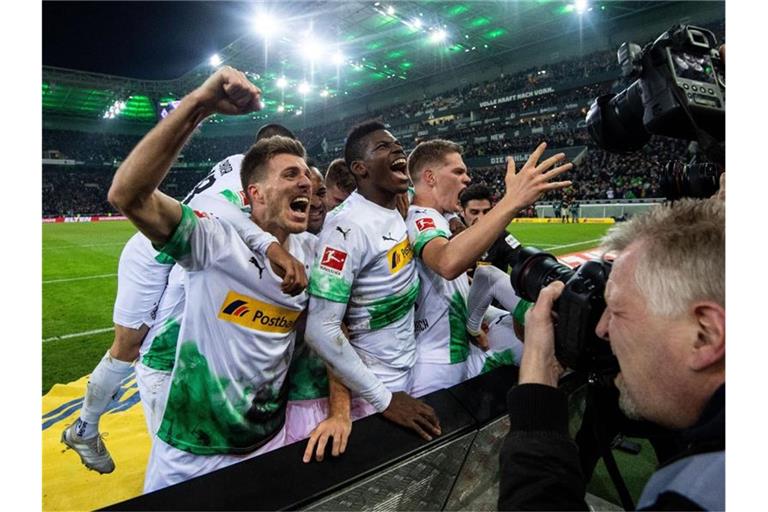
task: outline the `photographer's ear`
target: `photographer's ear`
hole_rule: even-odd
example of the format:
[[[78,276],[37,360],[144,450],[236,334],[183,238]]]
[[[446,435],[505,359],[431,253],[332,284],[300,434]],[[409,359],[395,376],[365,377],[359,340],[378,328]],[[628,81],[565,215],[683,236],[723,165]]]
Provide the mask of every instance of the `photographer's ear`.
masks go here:
[[[689,367],[694,370],[704,370],[725,360],[725,309],[715,302],[708,301],[695,304],[692,311],[697,325],[697,338],[691,350]]]

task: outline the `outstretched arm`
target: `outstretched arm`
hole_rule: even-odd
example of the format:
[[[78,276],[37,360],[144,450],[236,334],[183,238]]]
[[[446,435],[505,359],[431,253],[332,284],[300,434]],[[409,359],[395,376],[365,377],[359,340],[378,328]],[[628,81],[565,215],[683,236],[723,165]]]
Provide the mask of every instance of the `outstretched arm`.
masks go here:
[[[181,206],[177,201],[157,190],[178,154],[199,123],[213,113],[234,115],[247,113],[259,109],[260,91],[242,73],[230,67],[223,67],[210,77],[199,87],[182,99],[178,107],[147,134],[132,151],[116,172],[108,197],[109,202],[129,218],[137,228],[156,244],[165,244],[181,220]]]
[[[420,256],[428,267],[446,279],[454,279],[471,267],[491,245],[520,210],[533,203],[545,192],[564,188],[571,185],[571,181],[549,181],[572,168],[571,162],[554,168],[556,163],[564,158],[565,154],[559,153],[538,164],[538,160],[546,149],[546,143],[542,143],[535,150],[519,173],[517,174],[513,158],[508,160],[505,182],[506,188],[504,196],[488,213],[471,226],[449,240],[439,237],[428,242],[423,248]]]

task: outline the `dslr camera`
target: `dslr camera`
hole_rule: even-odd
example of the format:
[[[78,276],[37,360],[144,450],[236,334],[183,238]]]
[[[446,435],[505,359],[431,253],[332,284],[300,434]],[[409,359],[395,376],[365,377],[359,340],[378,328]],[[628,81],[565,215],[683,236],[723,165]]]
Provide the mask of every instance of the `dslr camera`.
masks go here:
[[[517,295],[527,301],[535,302],[542,288],[556,280],[562,281],[566,286],[554,305],[553,314],[555,333],[555,354],[559,362],[565,367],[592,375],[609,377],[618,373],[618,363],[607,342],[596,336],[595,328],[605,308],[604,291],[611,267],[608,261],[589,261],[574,270],[562,264],[552,255],[531,247],[520,247],[516,249],[510,277],[512,285]]]
[[[662,190],[669,200],[685,197],[707,197],[717,191],[725,159],[725,93],[724,66],[721,60],[715,35],[707,29],[690,25],[676,25],[643,48],[634,43],[622,43],[617,54],[623,78],[632,83],[619,93],[599,96],[590,107],[586,121],[588,130],[593,140],[600,148],[613,152],[635,151],[644,146],[653,134],[698,142],[699,153],[690,163],[669,162],[661,173]]]

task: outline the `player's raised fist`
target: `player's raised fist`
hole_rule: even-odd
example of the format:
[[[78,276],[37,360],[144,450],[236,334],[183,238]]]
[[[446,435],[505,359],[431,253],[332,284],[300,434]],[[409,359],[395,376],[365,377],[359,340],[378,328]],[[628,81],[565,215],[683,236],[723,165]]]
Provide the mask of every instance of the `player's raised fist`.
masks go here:
[[[192,93],[208,113],[218,113],[230,115],[238,115],[260,110],[261,90],[249,81],[245,74],[238,70],[229,66],[223,66],[212,75],[197,89]]]

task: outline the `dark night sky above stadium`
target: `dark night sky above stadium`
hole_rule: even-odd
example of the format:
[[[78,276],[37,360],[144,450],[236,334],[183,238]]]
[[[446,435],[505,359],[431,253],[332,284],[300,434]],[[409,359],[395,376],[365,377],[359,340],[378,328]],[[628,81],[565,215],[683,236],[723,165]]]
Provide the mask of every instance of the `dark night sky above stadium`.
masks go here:
[[[46,65],[145,79],[174,79],[188,71],[245,33],[249,29],[247,20],[248,4],[240,2],[54,2],[43,2],[42,63]]]

